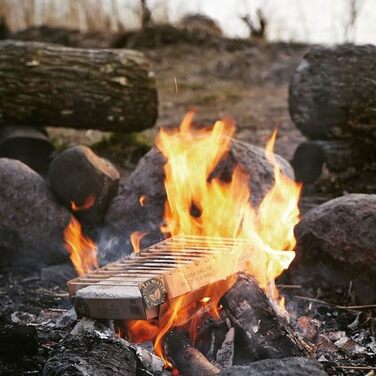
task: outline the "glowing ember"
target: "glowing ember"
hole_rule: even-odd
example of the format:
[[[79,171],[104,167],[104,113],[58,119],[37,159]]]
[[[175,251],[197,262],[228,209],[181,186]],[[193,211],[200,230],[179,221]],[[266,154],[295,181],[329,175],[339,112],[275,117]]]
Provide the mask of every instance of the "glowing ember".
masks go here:
[[[81,211],[89,209],[94,205],[95,201],[95,195],[89,195],[88,197],[82,205],[78,205],[73,201],[71,201],[71,209],[74,211]]]
[[[142,239],[146,234],[146,233],[138,231],[136,231],[132,233],[130,237],[131,243],[133,247],[133,249],[136,254],[140,252],[140,243]]]
[[[82,234],[81,226],[76,218],[72,217],[70,222],[64,232],[65,245],[70,255],[70,258],[79,276],[86,274],[91,270],[98,268],[97,252],[97,248],[95,244],[89,238]]]
[[[204,236],[209,246],[215,249],[215,244],[211,244],[213,237],[221,238],[245,239],[253,245],[249,251],[252,262],[248,272],[253,275],[271,298],[277,300],[279,296],[273,281],[290,265],[295,256],[293,249],[295,245],[293,230],[299,219],[298,201],[301,187],[293,181],[282,174],[273,152],[275,137],[274,133],[266,148],[266,156],[274,167],[275,183],[267,194],[258,208],[253,208],[250,204],[250,194],[248,186],[248,176],[239,166],[235,167],[230,181],[221,181],[219,177],[209,177],[229,149],[235,125],[229,120],[217,121],[211,129],[192,129],[193,111],[185,116],[180,129],[171,131],[161,130],[157,139],[157,146],[166,158],[165,171],[165,187],[167,195],[164,216],[165,224],[161,230],[167,235],[197,235]],[[162,341],[164,336],[171,327],[185,324],[187,320],[181,319],[186,316],[189,305],[185,304],[185,295],[171,303],[168,309],[160,314],[159,327],[148,322],[140,321],[128,325],[128,331],[132,339],[137,342],[146,337],[137,331],[150,333],[149,340],[153,340],[157,354],[163,357]],[[218,302],[221,297],[231,286],[235,279],[231,278],[225,286],[206,291],[203,299],[195,304],[201,306],[210,305],[209,310],[214,314],[218,314]],[[192,339],[195,334],[197,321],[192,320],[189,330]],[[242,250],[238,249],[240,259]]]
[[[140,204],[143,208],[146,204],[146,197],[145,195],[141,195],[139,199]]]

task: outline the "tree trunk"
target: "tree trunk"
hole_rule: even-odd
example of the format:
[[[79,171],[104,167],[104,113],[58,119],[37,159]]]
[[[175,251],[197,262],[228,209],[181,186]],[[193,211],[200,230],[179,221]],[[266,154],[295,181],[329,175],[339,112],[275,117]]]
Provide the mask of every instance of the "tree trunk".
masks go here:
[[[376,138],[376,46],[370,45],[359,46],[349,45],[345,45],[332,48],[315,47],[305,56],[293,75],[289,90],[289,107],[290,115],[295,124],[309,139],[345,138],[354,135],[371,142]]]
[[[109,131],[128,132],[139,131],[153,126],[157,118],[157,94],[154,76],[149,64],[141,53],[129,50],[93,49],[78,49],[49,44],[6,40],[0,43],[0,123],[22,125],[68,127]]]

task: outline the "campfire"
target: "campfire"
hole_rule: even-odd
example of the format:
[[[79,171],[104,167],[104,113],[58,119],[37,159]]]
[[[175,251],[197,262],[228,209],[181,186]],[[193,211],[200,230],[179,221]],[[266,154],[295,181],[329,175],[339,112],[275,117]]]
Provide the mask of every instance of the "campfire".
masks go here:
[[[265,292],[280,314],[287,315],[275,284],[275,279],[288,267],[295,257],[294,247],[296,243],[293,230],[299,219],[298,203],[301,186],[281,173],[281,169],[273,154],[275,132],[271,138],[265,150],[266,157],[273,166],[275,183],[257,208],[251,205],[247,176],[240,166],[236,166],[226,180],[212,174],[229,149],[235,128],[231,120],[218,121],[210,128],[195,128],[192,124],[194,112],[188,112],[179,129],[167,131],[162,129],[158,135],[156,144],[166,159],[164,183],[167,195],[164,212],[164,223],[161,229],[167,240],[140,251],[139,245],[143,232],[134,232],[131,236],[134,246],[134,255],[98,269],[95,244],[81,233],[78,221],[73,218],[65,233],[67,247],[74,265],[80,277],[68,282],[69,291],[78,315],[98,319],[125,320],[122,326],[126,330],[120,334],[136,343],[153,340],[156,353],[164,359],[166,366],[173,366],[164,351],[164,338],[172,329],[185,327],[193,344],[202,318],[208,313],[214,320],[220,318],[222,308],[220,300],[237,280],[237,273],[244,272],[257,281],[257,285]],[[147,200],[146,196],[141,196],[140,201]]]
[[[0,374],[165,376],[264,375],[372,376],[376,370],[375,307],[376,296],[375,239],[376,213],[374,139],[375,70],[370,68],[376,56],[375,46],[341,46],[330,48],[301,46],[258,44],[244,40],[230,40],[219,33],[209,36],[211,20],[194,16],[188,19],[207,24],[198,34],[185,27],[147,25],[147,29],[101,40],[110,48],[85,48],[96,44],[95,34],[72,33],[68,38],[64,30],[36,29],[31,35],[48,34],[69,46],[12,39],[0,42],[0,214]],[[199,110],[187,112],[178,128],[179,118],[190,104],[198,104]],[[143,52],[120,48],[127,44],[147,46]],[[236,122],[228,118],[212,122],[226,113],[234,115]],[[287,80],[295,67],[287,100]],[[264,116],[257,106],[266,104]],[[194,60],[201,54],[205,54],[198,64]]]

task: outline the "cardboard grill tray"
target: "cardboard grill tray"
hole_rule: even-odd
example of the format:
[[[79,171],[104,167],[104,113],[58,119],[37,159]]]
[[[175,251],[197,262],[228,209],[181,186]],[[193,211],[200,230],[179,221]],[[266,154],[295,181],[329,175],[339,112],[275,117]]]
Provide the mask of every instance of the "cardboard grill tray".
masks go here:
[[[143,250],[139,253],[110,264],[68,282],[68,291],[78,316],[85,316],[98,319],[149,319],[158,317],[160,305],[187,293],[187,301],[193,301],[202,298],[206,287],[210,285],[223,282],[233,274],[246,269],[248,265],[250,252],[250,244],[244,240],[237,240],[226,238],[212,238],[192,236],[175,236]]]

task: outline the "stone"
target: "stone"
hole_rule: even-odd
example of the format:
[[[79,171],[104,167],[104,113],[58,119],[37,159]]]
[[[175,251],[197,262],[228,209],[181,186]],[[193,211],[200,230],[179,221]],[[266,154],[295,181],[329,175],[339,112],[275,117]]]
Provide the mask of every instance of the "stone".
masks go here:
[[[12,263],[21,267],[34,268],[41,268],[42,266],[61,263],[68,259],[68,253],[64,246],[63,233],[71,218],[71,214],[65,207],[58,203],[46,183],[41,176],[20,161],[0,157],[0,247],[2,251],[1,263]]]
[[[350,194],[329,201],[308,211],[295,229],[297,240],[297,253],[304,260],[321,260],[328,259],[339,265],[348,270],[365,274],[376,276],[376,194]]]
[[[113,197],[117,194],[119,181],[119,173],[113,165],[108,161],[99,157],[88,147],[79,145],[70,148],[64,151],[54,158],[50,165],[48,177],[52,189],[61,202],[74,211],[77,217],[83,224],[94,225],[101,222]]]
[[[102,235],[102,242],[106,243],[110,238],[116,238],[116,242],[120,251],[124,252],[124,248],[129,244],[129,235],[135,231],[142,231],[150,233],[158,232],[163,218],[163,213],[166,196],[164,185],[164,174],[163,167],[166,161],[159,150],[154,147],[141,159],[133,172],[120,186],[120,193],[112,202],[106,215],[105,220],[106,227]],[[258,205],[266,193],[271,187],[274,181],[273,167],[266,158],[264,150],[258,147],[233,139],[231,149],[225,158],[216,167],[210,176],[219,176],[224,180],[228,180],[236,164],[240,165],[249,175],[249,183],[252,205]],[[277,156],[283,172],[290,177],[294,179],[294,173],[289,163],[282,158]],[[112,253],[116,246],[112,243]]]
[[[322,376],[327,376],[327,373],[322,368],[320,364],[317,360],[300,357],[289,357],[291,358],[273,359],[268,359],[254,362],[250,364],[244,365],[233,366],[221,371],[220,376],[266,376],[264,375],[273,376],[305,376],[309,375]]]

